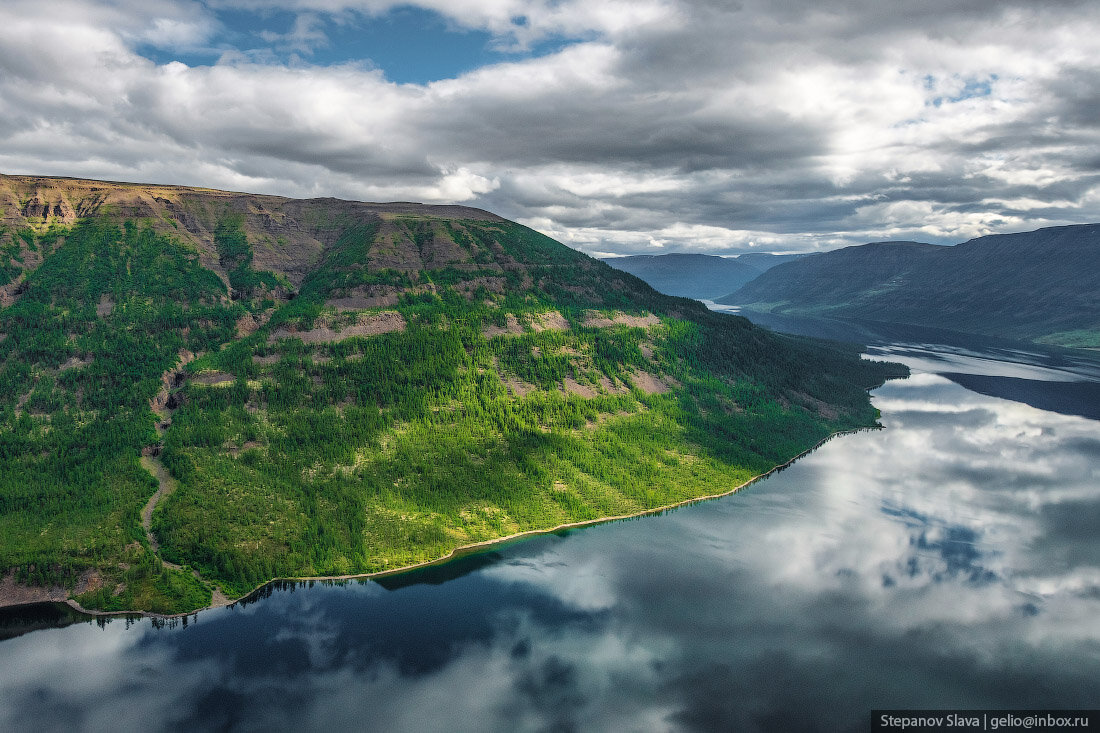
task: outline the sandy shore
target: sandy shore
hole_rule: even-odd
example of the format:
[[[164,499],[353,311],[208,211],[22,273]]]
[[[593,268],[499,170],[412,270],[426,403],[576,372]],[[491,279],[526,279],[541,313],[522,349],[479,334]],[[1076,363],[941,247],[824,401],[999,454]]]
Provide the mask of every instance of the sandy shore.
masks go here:
[[[501,537],[460,546],[440,557],[401,567],[368,573],[340,575],[296,577],[276,577],[259,584],[239,599],[230,599],[219,592],[214,593],[211,605],[184,613],[167,615],[141,611],[116,611],[108,612],[86,609],[72,599],[59,596],[62,589],[30,588],[15,585],[6,578],[0,588],[13,593],[0,593],[0,608],[38,602],[63,602],[79,612],[93,616],[136,616],[158,618],[177,618],[194,615],[199,612],[232,605],[243,598],[247,598],[272,582],[338,581],[368,579],[389,576],[444,563],[456,558],[526,537],[555,533],[560,531],[656,514],[675,508],[728,496],[785,468],[812,452],[836,436],[874,428],[862,428],[857,430],[839,431],[829,435],[814,445],[783,463],[730,489],[717,493],[687,499],[643,511],[561,524],[550,528],[528,530]]]

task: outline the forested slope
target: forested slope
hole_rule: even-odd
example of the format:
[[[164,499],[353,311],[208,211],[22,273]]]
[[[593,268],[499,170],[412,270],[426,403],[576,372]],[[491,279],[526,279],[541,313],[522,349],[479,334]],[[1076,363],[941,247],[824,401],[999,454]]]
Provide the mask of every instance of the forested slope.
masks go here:
[[[1043,228],[1036,231],[983,237],[950,247],[904,242],[875,243],[817,254],[777,266],[718,302],[779,314],[859,319],[933,327],[1011,339],[1071,346],[1100,347],[1100,224]]]
[[[729,488],[795,455],[834,431],[873,424],[876,416],[864,390],[881,382],[891,368],[862,361],[853,350],[776,336],[737,318],[711,313],[694,302],[660,295],[641,282],[517,224],[471,208],[286,199],[190,189],[0,176],[5,276],[0,331],[0,570],[24,584],[60,585],[87,607],[180,612],[205,606],[215,585],[232,598],[275,576],[299,577],[385,570],[439,557],[457,546],[573,521],[633,513]],[[162,471],[170,492],[151,504]]]

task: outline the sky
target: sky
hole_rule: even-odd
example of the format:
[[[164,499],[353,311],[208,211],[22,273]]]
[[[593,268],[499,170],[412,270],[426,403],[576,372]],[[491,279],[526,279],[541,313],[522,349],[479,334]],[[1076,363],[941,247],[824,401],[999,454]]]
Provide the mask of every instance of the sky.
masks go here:
[[[190,185],[290,196],[467,204],[514,219],[594,256],[691,252],[728,255],[751,251],[805,252],[892,238],[950,244],[987,234],[1100,220],[1100,4],[1092,0],[611,0],[419,0],[50,0],[4,0],[0,5],[0,172]]]

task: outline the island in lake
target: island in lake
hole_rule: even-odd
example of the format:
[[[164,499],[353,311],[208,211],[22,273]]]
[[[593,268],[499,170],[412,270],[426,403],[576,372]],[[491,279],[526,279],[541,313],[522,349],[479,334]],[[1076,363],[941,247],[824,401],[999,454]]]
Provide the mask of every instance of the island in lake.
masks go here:
[[[177,614],[236,599],[269,580],[387,572],[445,557],[456,549],[521,533],[641,513],[736,488],[839,432],[877,424],[866,391],[906,369],[860,359],[857,348],[774,334],[737,317],[711,312],[695,301],[661,295],[639,280],[511,221],[477,209],[404,203],[370,204],[329,199],[300,200],[181,187],[0,175],[0,604],[64,598],[91,610]]]

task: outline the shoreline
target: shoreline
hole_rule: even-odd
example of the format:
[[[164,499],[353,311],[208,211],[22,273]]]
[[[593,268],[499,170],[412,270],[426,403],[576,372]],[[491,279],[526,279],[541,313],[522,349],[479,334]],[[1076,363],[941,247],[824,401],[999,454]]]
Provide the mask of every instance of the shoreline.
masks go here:
[[[276,582],[293,582],[365,580],[396,575],[440,564],[499,545],[529,537],[647,516],[692,504],[730,496],[767,477],[790,466],[799,459],[813,452],[835,437],[870,430],[880,429],[880,425],[833,432],[813,445],[786,461],[725,491],[682,500],[669,504],[628,514],[603,517],[566,523],[551,528],[526,530],[501,537],[460,546],[440,557],[392,569],[362,573],[323,576],[277,577],[264,581],[237,599],[213,599],[210,605],[190,611],[173,614],[163,614],[146,611],[103,611],[87,609],[71,598],[62,600],[45,598],[41,600],[8,604],[0,603],[0,610],[47,603],[63,603],[79,613],[93,617],[131,617],[166,619],[176,619],[194,616],[202,612],[231,606],[252,596],[265,587]],[[43,593],[50,593],[53,589],[42,588]]]

